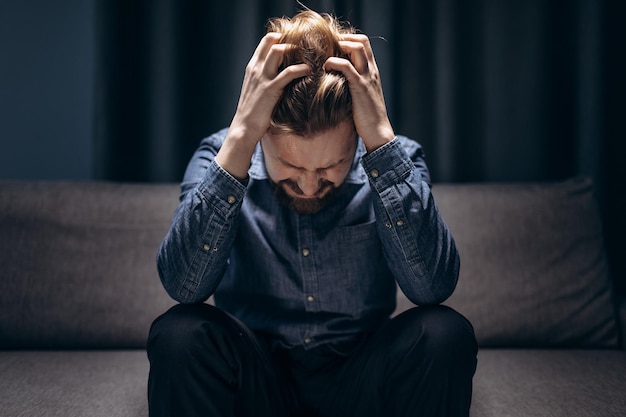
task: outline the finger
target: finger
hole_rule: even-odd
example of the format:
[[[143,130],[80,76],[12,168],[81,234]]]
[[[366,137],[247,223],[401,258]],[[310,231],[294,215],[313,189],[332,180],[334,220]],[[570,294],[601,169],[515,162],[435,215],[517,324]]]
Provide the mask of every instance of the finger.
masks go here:
[[[366,46],[359,42],[349,41],[340,41],[339,44],[343,51],[350,56],[350,60],[356,69],[360,74],[364,74],[368,72],[369,68],[369,61],[368,57],[366,53]]]
[[[361,43],[365,45],[366,45],[370,43],[369,38],[367,35],[361,34],[348,33],[340,35],[340,36],[342,40]]]
[[[352,84],[352,81],[358,79],[360,76],[360,74],[354,66],[349,60],[343,58],[335,57],[329,57],[322,68],[326,71],[337,71],[342,73],[347,79],[349,84]]]
[[[262,38],[254,52],[251,60],[262,60],[266,57],[272,46],[279,42],[282,35],[279,33],[273,32],[269,32]]]
[[[264,63],[263,71],[265,75],[269,78],[273,78],[277,75],[279,67],[281,66],[286,51],[287,51],[295,46],[288,44],[273,44],[270,48]]]
[[[275,86],[281,89],[294,80],[308,75],[311,73],[311,68],[306,64],[295,64],[285,68],[278,74],[274,80]]]
[[[341,36],[343,40],[348,42],[359,43],[363,45],[364,49],[365,56],[366,56],[369,63],[370,69],[377,68],[377,66],[370,40],[368,36],[361,34],[345,34]]]
[[[365,48],[366,55],[369,57],[373,57],[372,49],[369,37],[365,35],[361,34],[343,34],[340,38],[344,41],[362,44]]]

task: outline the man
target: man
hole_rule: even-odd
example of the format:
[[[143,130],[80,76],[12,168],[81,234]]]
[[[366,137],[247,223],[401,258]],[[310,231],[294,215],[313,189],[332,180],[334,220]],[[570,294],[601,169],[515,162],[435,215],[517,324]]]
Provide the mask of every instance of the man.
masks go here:
[[[291,19],[272,19],[268,34],[262,39],[247,67],[239,102],[230,127],[202,141],[185,174],[180,203],[158,255],[158,269],[165,289],[179,304],[157,319],[151,329],[147,347],[150,361],[149,396],[150,416],[287,416],[294,415],[351,416],[468,416],[476,357],[476,341],[470,324],[454,310],[438,305],[454,291],[460,263],[453,239],[433,200],[421,148],[417,143],[396,135],[387,116],[379,74],[368,38],[337,22],[333,17],[305,10]],[[416,307],[392,319],[397,284]],[[203,303],[214,294],[216,307]]]

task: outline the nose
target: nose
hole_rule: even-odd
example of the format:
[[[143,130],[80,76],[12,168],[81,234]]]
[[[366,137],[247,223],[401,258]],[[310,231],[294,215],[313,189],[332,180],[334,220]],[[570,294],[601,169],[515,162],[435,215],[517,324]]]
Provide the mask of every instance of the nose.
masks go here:
[[[320,185],[320,177],[318,172],[312,171],[305,171],[298,177],[298,186],[302,191],[304,195],[310,197],[315,195],[319,191]]]

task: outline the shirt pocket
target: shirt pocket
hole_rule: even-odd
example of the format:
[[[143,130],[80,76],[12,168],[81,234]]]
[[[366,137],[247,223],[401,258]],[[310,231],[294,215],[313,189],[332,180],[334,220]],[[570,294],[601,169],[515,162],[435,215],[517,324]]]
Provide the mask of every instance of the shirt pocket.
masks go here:
[[[363,283],[377,269],[377,265],[381,260],[382,251],[379,238],[377,233],[376,222],[372,222],[358,225],[340,227],[336,229],[336,252],[339,256],[339,262],[338,269],[342,272],[342,276],[353,285],[357,283]]]
[[[375,220],[371,222],[352,226],[345,226],[336,228],[337,235],[337,239],[339,243],[343,243],[360,242],[377,238],[376,224]]]
[[[336,261],[332,262],[334,268],[332,280],[328,285],[333,288],[333,301],[342,312],[355,317],[361,316],[367,308],[373,294],[378,292],[376,288],[377,282],[384,268],[384,259],[375,221],[367,223],[350,226],[339,227],[334,230],[333,242],[329,245],[330,255]]]

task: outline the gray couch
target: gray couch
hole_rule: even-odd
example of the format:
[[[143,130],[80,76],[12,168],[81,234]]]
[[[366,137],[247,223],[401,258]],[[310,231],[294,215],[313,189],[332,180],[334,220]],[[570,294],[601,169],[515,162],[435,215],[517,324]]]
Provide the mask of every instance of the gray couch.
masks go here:
[[[173,304],[162,289],[155,269],[155,254],[178,200],[177,184],[132,184],[89,182],[34,182],[2,181],[0,191],[0,416],[125,416],[147,416],[146,387],[148,368],[144,345],[150,322]],[[626,354],[620,339],[626,319],[623,299],[613,292],[603,244],[602,228],[589,180],[577,179],[561,183],[539,184],[439,184],[434,187],[435,198],[456,239],[461,254],[462,270],[459,285],[449,303],[473,321],[480,346],[471,416],[626,416]],[[399,294],[398,310],[408,307],[408,302]]]

